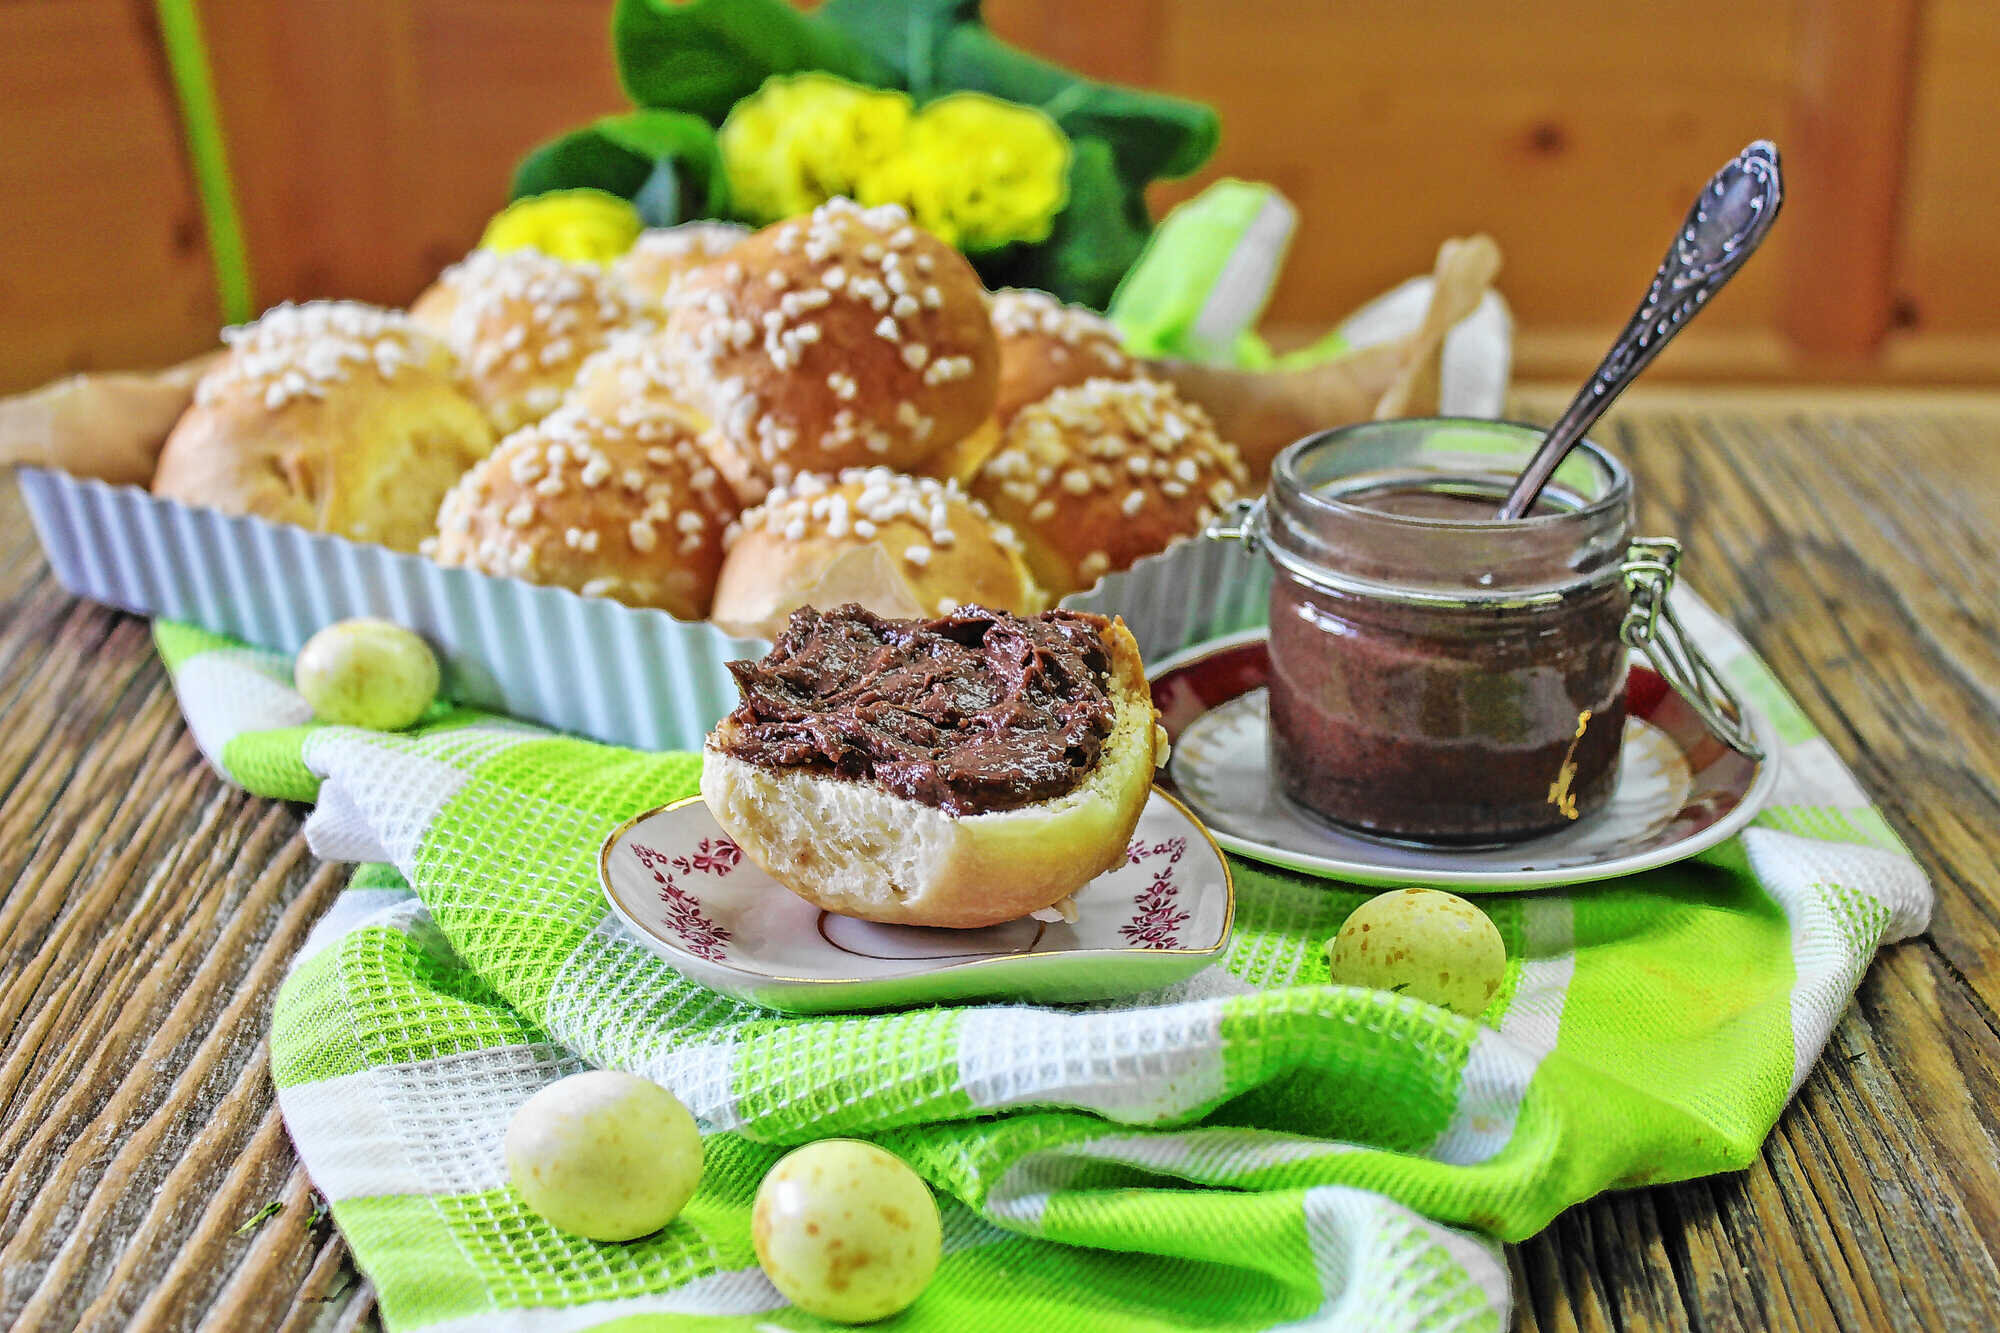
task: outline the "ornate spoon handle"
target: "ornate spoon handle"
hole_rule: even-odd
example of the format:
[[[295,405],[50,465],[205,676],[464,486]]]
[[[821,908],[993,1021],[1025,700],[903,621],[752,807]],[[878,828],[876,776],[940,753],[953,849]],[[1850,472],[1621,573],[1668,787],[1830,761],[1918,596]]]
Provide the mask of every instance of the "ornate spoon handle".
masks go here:
[[[1669,341],[1737,271],[1769,231],[1783,201],[1778,149],[1767,140],[1754,142],[1716,174],[1699,195],[1654,278],[1646,296],[1592,376],[1551,429],[1503,503],[1498,518],[1510,520],[1525,516],[1567,453]]]

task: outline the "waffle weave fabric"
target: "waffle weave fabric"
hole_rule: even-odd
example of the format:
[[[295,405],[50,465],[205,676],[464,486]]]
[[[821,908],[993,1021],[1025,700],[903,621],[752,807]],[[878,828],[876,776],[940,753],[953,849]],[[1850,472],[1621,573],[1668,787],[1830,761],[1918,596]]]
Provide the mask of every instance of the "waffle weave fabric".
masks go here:
[[[595,877],[599,843],[627,817],[695,791],[695,756],[639,753],[552,735],[496,716],[443,708],[408,734],[313,726],[283,659],[164,622],[155,631],[197,742],[224,773],[256,793],[316,803],[306,831],[319,855],[361,864],[292,967],[272,1020],[272,1071],[290,1133],[395,1329],[814,1328],[757,1270],[748,1207],[760,1176],[787,1146],[839,1134],[872,1139],[911,1162],[940,1196],[946,1253],[930,1290],[889,1328],[1500,1330],[1512,1307],[1499,1241],[1530,1236],[1568,1205],[1605,1190],[1746,1166],[1819,1053],[1878,946],[1925,928],[1932,889],[1827,746],[1755,658],[1737,649],[1720,666],[1774,720],[1783,739],[1781,788],[1749,830],[1694,861],[1599,885],[1481,899],[1509,949],[1506,983],[1477,1023],[1398,995],[1330,985],[1323,944],[1367,891],[1236,862],[1238,917],[1226,960],[1171,991],[1064,1009],[984,1004],[822,1018],[783,1018],[687,982],[634,940],[611,913]],[[512,1110],[548,1080],[594,1065],[656,1078],[687,1102],[706,1132],[703,1185],[678,1222],[648,1239],[601,1245],[560,1234],[508,1188],[499,1145]]]

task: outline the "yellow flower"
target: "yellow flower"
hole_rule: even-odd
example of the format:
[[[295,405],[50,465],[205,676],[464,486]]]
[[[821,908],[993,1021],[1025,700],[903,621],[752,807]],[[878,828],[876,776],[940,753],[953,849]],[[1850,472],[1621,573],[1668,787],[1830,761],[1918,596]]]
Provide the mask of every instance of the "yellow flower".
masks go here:
[[[719,135],[720,150],[737,211],[758,222],[770,222],[810,211],[834,196],[849,196],[864,204],[898,203],[941,239],[973,253],[1045,238],[1065,201],[1070,145],[1059,127],[1042,112],[975,92],[953,93],[913,114],[910,99],[902,92],[867,89],[824,73],[775,76],[733,108]]]
[[[968,252],[977,253],[1013,243],[1043,241],[1066,200],[1066,176],[1070,153],[1069,140],[1055,123],[1040,111],[975,92],[956,92],[928,105],[912,120],[902,152],[860,180],[858,198],[865,203],[896,202],[904,205],[920,225]]]
[[[481,248],[498,251],[532,248],[559,259],[577,262],[605,263],[629,250],[644,226],[637,211],[629,201],[599,189],[580,188],[544,193],[515,201],[491,219],[481,240]]]
[[[807,212],[833,197],[854,195],[858,182],[901,151],[911,116],[911,103],[904,93],[867,89],[822,72],[769,78],[757,93],[736,103],[719,133],[718,142],[735,208],[755,221],[769,222]]]
[[[959,247],[961,238],[956,219],[956,173],[949,167],[905,152],[885,162],[859,182],[854,197],[867,207],[890,202],[906,208],[912,220],[948,245]]]

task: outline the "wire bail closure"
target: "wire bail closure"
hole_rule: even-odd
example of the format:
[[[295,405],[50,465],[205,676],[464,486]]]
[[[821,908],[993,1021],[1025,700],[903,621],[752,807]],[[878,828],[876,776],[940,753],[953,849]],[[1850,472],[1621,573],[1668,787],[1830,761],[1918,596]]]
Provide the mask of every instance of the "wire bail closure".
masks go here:
[[[1254,554],[1261,546],[1259,526],[1265,501],[1260,497],[1255,499],[1236,499],[1224,506],[1220,512],[1205,525],[1201,535],[1205,540],[1240,541],[1249,552]]]
[[[1643,653],[1658,673],[1696,712],[1711,732],[1741,755],[1756,761],[1765,757],[1746,723],[1747,711],[1707,657],[1695,646],[1669,601],[1684,548],[1673,538],[1634,538],[1621,568],[1631,602],[1620,628],[1621,640]]]

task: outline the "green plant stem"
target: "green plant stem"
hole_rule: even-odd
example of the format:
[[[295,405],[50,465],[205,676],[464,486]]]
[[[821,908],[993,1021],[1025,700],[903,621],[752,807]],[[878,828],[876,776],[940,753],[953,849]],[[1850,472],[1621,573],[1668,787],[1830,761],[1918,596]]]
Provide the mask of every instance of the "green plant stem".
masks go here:
[[[270,1218],[282,1211],[284,1204],[279,1200],[270,1200],[236,1229],[234,1234],[240,1237],[255,1232]]]
[[[196,0],[156,0],[164,50],[178,98],[186,143],[204,219],[220,307],[226,323],[244,323],[255,315],[249,259],[235,197]]]

